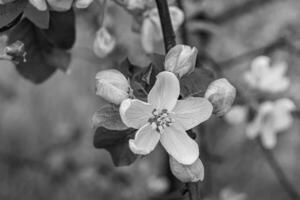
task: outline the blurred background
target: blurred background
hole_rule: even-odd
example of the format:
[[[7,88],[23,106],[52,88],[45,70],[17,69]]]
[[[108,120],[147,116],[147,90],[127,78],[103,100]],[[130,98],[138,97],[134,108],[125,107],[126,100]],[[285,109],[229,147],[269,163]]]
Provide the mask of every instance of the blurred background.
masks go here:
[[[72,61],[69,73],[58,72],[43,84],[34,85],[19,76],[12,63],[5,61],[0,62],[1,71],[0,76],[0,199],[7,200],[70,200],[95,199],[114,200],[129,199],[133,200],[154,199],[179,199],[170,192],[174,189],[183,187],[170,175],[167,157],[161,148],[127,167],[115,168],[107,151],[93,148],[93,134],[91,120],[93,114],[106,102],[95,95],[95,74],[101,70],[116,67],[121,60],[128,56],[131,62],[144,67],[149,61],[140,44],[140,35],[131,30],[132,17],[123,9],[109,0],[104,19],[110,24],[110,30],[117,40],[117,45],[113,52],[103,59],[98,58],[92,50],[93,42],[101,20],[100,6],[96,3],[85,10],[77,11],[76,27],[77,31],[76,43],[72,51]],[[287,75],[291,80],[291,87],[282,96],[292,98],[298,107],[300,100],[300,67],[299,52],[295,50],[300,43],[300,1],[296,0],[197,0],[182,0],[187,20],[185,27],[189,40],[182,38],[182,30],[178,32],[177,39],[203,50],[203,55],[208,64],[229,80],[240,90],[246,87],[242,75],[244,71],[249,69],[250,64],[254,57],[265,54],[276,60],[286,61],[289,67]],[[249,199],[262,200],[280,200],[289,198],[266,161],[258,145],[253,141],[246,138],[244,125],[231,126],[221,118],[212,118],[205,125],[206,133],[202,140],[206,141],[206,146],[211,155],[209,159],[203,159],[205,170],[204,192],[206,199],[235,200]],[[287,131],[279,135],[277,145],[273,151],[275,156],[291,183],[300,193],[300,137],[299,133],[300,127],[296,118],[292,127]],[[292,49],[279,42],[283,37],[296,47]],[[162,48],[156,53],[163,53]]]

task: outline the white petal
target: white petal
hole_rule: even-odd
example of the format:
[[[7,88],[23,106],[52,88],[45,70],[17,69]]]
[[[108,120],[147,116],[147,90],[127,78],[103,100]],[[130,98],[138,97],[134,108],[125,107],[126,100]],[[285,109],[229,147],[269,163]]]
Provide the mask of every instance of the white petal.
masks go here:
[[[271,149],[275,147],[277,143],[277,134],[271,130],[263,130],[261,134],[261,138],[263,146],[269,149]]]
[[[178,78],[172,73],[171,72],[163,71],[158,74],[156,78],[158,78],[157,79],[153,87],[149,93],[148,98],[148,102],[156,108],[159,109],[166,109],[170,112],[175,106],[176,105],[180,90]]]
[[[153,108],[150,104],[134,99],[126,99],[121,103],[120,108],[120,115],[122,120],[128,127],[132,127],[138,129],[140,128],[147,123],[149,118],[153,117],[152,113],[153,109]]]
[[[48,10],[47,9],[47,7],[46,0],[29,0],[30,3],[39,10],[42,11]]]
[[[175,123],[169,127],[166,128],[162,134],[160,139],[161,143],[169,154],[173,157],[180,163],[186,165],[190,165],[196,161],[198,159],[199,155],[199,148],[197,143],[191,138],[190,138],[180,124]]]
[[[192,128],[205,121],[211,116],[213,108],[211,104],[207,99],[198,97],[191,97],[184,100],[178,100],[176,105],[174,109],[173,110],[174,114],[174,118],[176,122],[181,124],[185,130],[188,130]]]
[[[149,123],[148,123],[141,128],[140,128],[136,134],[134,139],[129,140],[129,146],[132,152],[136,154],[140,154],[144,155],[148,154],[152,151],[153,151],[159,141],[160,137],[160,134],[151,127]]]
[[[256,58],[255,58],[252,63],[251,68],[251,70],[254,76],[260,77],[266,74],[270,71],[270,63],[271,61],[269,57],[265,56],[260,56]]]

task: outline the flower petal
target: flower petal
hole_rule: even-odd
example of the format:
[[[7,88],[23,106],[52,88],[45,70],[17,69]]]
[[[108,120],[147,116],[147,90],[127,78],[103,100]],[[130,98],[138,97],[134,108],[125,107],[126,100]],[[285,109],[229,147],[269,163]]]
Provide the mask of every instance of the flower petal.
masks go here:
[[[170,111],[174,108],[177,102],[177,100],[179,96],[180,89],[179,85],[179,81],[176,76],[172,73],[171,72],[163,71],[157,75],[157,79],[153,87],[149,93],[148,98],[148,102],[156,108],[159,109],[166,109]]]
[[[189,137],[180,124],[176,123],[165,129],[161,136],[161,140],[160,138],[161,143],[169,154],[175,158],[179,163],[186,165],[190,165],[192,164],[198,159],[199,155],[199,149],[198,145],[193,139]]]
[[[136,134],[134,139],[129,140],[129,146],[132,152],[136,154],[140,154],[144,155],[148,154],[152,151],[153,151],[155,147],[159,141],[160,137],[160,134],[152,128],[150,124],[148,122],[147,124],[140,128]]]
[[[185,130],[188,130],[207,120],[211,115],[212,113],[213,107],[212,105],[207,99],[198,97],[191,97],[184,100],[178,100],[176,105],[173,111],[175,113],[173,118],[175,119],[176,123],[180,123]]]
[[[139,100],[133,99],[127,99],[123,101],[122,102],[120,106],[120,115],[122,120],[128,127],[132,127],[138,129],[142,127],[143,125],[147,124],[149,118],[153,117],[152,113],[153,109],[153,107],[149,104]]]

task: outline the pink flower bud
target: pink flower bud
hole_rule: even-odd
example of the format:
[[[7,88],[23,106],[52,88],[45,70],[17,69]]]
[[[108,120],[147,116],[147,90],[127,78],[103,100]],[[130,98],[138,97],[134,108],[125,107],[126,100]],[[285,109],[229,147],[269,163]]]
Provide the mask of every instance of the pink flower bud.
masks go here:
[[[71,9],[73,1],[74,0],[47,0],[48,3],[51,8],[52,9],[56,11],[67,11],[67,10]]]
[[[230,84],[225,78],[221,78],[214,81],[209,85],[207,90],[205,94],[205,98],[206,98],[212,103],[214,110],[212,112],[218,116],[222,116],[227,113],[230,109],[233,103],[236,96],[236,91],[235,87]]]
[[[204,167],[200,159],[198,158],[193,164],[189,165],[184,165],[175,160],[173,157],[170,157],[170,167],[173,174],[173,175],[181,181],[186,183],[187,182],[197,182],[200,180],[202,181],[204,178]]]
[[[165,61],[165,68],[166,70],[174,73],[180,77],[181,77],[186,74],[193,72],[195,67],[198,50],[195,47],[191,48],[190,46],[184,45],[177,45],[171,49],[166,56]]]
[[[106,100],[117,105],[118,105],[124,100],[130,97],[131,89],[129,83],[129,82],[123,74],[117,70],[111,69],[109,70],[104,70],[97,73],[96,77],[95,77],[97,81],[96,90],[96,94],[100,96]]]
[[[94,41],[93,48],[94,52],[98,57],[103,58],[107,56],[108,54],[112,52],[116,44],[116,40],[115,39],[108,31],[104,26],[97,31],[95,40]]]
[[[88,7],[93,1],[94,0],[76,0],[75,5],[77,8],[83,9]]]

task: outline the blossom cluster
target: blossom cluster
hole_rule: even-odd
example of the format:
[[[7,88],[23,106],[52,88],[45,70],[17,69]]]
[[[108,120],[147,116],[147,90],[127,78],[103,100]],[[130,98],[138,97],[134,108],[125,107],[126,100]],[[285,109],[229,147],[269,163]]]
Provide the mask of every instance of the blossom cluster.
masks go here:
[[[165,71],[160,72],[156,77],[156,81],[147,96],[147,102],[135,98],[132,92],[129,81],[120,71],[112,69],[101,71],[96,75],[97,85],[97,94],[106,100],[119,106],[119,111],[121,119],[126,126],[137,130],[134,138],[129,140],[129,146],[131,151],[136,154],[145,155],[151,153],[160,142],[170,156],[170,160],[171,170],[177,178],[184,182],[198,181],[204,179],[204,168],[199,156],[199,148],[197,142],[190,137],[186,132],[203,122],[209,119],[213,112],[220,116],[226,113],[229,109],[235,97],[236,90],[226,79],[220,79],[211,83],[206,92],[205,97],[189,97],[179,100],[180,90],[180,83],[179,79],[188,74],[193,73],[195,66],[198,49],[183,45],[175,45],[166,56],[164,66]]]

